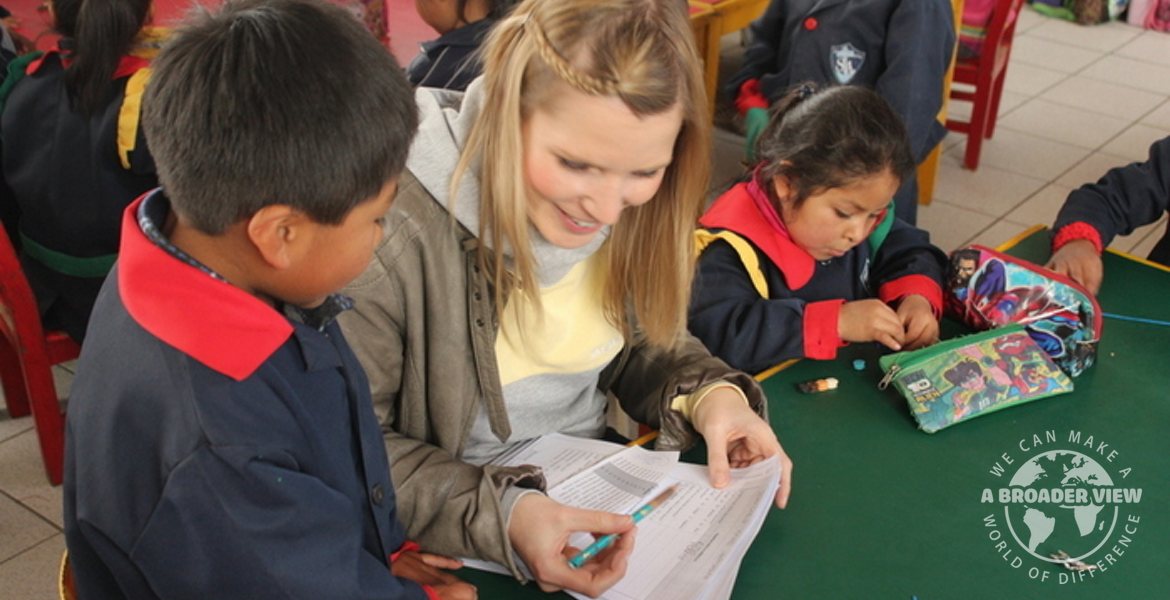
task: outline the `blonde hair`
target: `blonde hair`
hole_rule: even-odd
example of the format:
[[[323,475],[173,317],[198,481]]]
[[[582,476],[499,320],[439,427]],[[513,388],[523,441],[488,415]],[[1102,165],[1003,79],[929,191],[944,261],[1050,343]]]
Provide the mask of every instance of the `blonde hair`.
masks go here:
[[[495,26],[483,47],[484,93],[491,107],[478,117],[453,175],[452,190],[472,164],[479,166],[481,192],[479,261],[494,280],[497,311],[501,311],[509,293],[524,293],[539,309],[539,290],[529,236],[522,136],[523,119],[553,102],[559,82],[590,95],[618,97],[636,116],[657,115],[681,105],[683,122],[672,160],[654,197],[644,205],[626,208],[598,252],[606,274],[603,303],[607,319],[632,340],[634,321],[647,343],[671,347],[685,330],[694,264],[692,231],[703,205],[709,178],[710,121],[699,61],[686,11],[678,0],[526,0]],[[513,254],[510,267],[505,261],[505,248]]]

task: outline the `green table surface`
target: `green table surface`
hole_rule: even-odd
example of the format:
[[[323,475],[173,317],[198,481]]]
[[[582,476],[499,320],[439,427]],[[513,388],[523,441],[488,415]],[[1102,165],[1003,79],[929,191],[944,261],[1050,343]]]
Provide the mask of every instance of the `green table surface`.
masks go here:
[[[930,435],[918,431],[903,399],[893,390],[879,391],[878,349],[872,344],[850,346],[834,362],[803,361],[764,380],[774,427],[795,464],[792,498],[786,511],[772,510],[741,566],[732,598],[893,598],[907,600],[986,598],[1170,598],[1170,328],[1106,319],[1096,366],[1075,380],[1076,391],[986,415]],[[1115,507],[1118,521],[1109,537],[1095,530],[1079,541],[1070,509],[1047,509],[1058,514],[1052,539],[1073,540],[1085,552],[1102,539],[1106,543],[1084,560],[1102,562],[1106,569],[1080,575],[1029,555],[1013,538],[1000,503],[981,503],[982,490],[1006,487],[1012,474],[1032,457],[1049,450],[1074,450],[1096,460],[1120,487],[1142,489],[1140,503],[1106,505],[1100,513],[1107,528]],[[1103,311],[1170,321],[1170,273],[1112,254],[1105,254],[1106,278],[1099,298]],[[464,569],[458,574],[479,586],[479,598],[548,598],[534,585],[520,586],[508,578]],[[1047,233],[1038,232],[1022,240],[1008,252],[1040,263],[1047,257]],[[839,390],[811,395],[797,393],[794,383],[831,375],[841,381]],[[866,369],[854,372],[850,361],[866,358]],[[991,472],[997,462],[1006,470],[1000,477]],[[1079,432],[1079,443],[1070,442],[1070,432]],[[945,333],[961,332],[949,325]]]

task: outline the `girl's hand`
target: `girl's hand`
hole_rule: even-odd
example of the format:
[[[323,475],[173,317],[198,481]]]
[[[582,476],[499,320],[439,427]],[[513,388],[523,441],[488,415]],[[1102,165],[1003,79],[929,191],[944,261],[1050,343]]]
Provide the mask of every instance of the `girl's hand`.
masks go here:
[[[1074,240],[1064,245],[1052,255],[1046,267],[1054,271],[1068,276],[1075,281],[1086,287],[1093,295],[1097,294],[1103,279],[1103,262],[1092,242],[1085,240]]]
[[[634,545],[634,525],[630,516],[611,513],[580,509],[562,505],[542,494],[532,493],[521,496],[514,506],[507,533],[513,547],[523,560],[543,591],[550,592],[566,589],[597,597],[621,579],[625,574]],[[578,568],[572,568],[567,561],[580,550],[568,544],[570,535],[580,531],[591,532],[598,536],[614,533],[621,534],[614,544]]]
[[[895,311],[879,299],[868,299],[843,303],[838,316],[838,334],[842,340],[850,342],[861,342],[876,341],[895,351],[900,351],[905,337],[905,331],[902,320]]]
[[[938,341],[939,331],[939,323],[928,300],[923,296],[915,294],[906,297],[899,303],[897,314],[904,328],[904,349],[911,350],[930,345]]]
[[[704,436],[708,450],[708,464],[710,481],[713,487],[722,488],[730,482],[730,468],[742,468],[778,454],[781,473],[780,485],[775,498],[775,505],[779,508],[785,508],[791,490],[792,462],[782,448],[769,424],[753,411],[736,391],[729,388],[718,388],[711,391],[699,404],[692,416],[695,429]]]
[[[441,569],[457,569],[462,567],[461,561],[440,555],[414,551],[408,551],[399,555],[391,564],[391,572],[397,577],[408,579],[423,585],[431,586],[443,600],[475,600],[478,591],[475,586],[461,581],[453,575]]]

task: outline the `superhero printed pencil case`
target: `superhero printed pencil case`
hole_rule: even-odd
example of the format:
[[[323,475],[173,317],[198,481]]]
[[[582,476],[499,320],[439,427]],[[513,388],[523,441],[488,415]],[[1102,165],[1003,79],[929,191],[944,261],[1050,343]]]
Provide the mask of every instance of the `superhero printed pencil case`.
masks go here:
[[[879,363],[885,375],[878,387],[883,389],[892,384],[907,400],[911,413],[923,431],[932,433],[956,423],[1016,405],[1072,391],[1073,383],[1020,324],[1007,326],[946,341],[923,349],[886,355],[880,358]]]
[[[1011,323],[1022,324],[1036,343],[1048,353],[1059,367],[1074,378],[1094,363],[1103,322],[1100,308],[1094,296],[1081,286],[1070,279],[1027,261],[976,245],[952,252],[944,293],[946,314],[976,330],[988,330]]]

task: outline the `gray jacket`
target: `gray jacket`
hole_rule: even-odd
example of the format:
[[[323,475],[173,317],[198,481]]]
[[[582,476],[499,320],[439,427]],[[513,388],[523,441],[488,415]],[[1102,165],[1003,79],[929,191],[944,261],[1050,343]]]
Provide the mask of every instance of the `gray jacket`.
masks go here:
[[[508,565],[518,578],[501,501],[508,486],[544,490],[545,480],[539,469],[473,465],[459,460],[478,409],[486,412],[492,431],[503,440],[511,434],[494,351],[498,327],[492,285],[476,264],[477,236],[450,216],[443,198],[436,198],[409,169],[400,180],[397,199],[388,217],[385,236],[367,270],[344,291],[355,299],[357,308],[340,318],[347,338],[369,376],[375,409],[383,429],[401,518],[410,535],[429,552],[486,559]],[[743,388],[753,409],[766,416],[765,398],[754,380],[711,356],[697,340],[689,338],[678,347],[667,351],[632,341],[600,375],[599,389],[613,394],[632,417],[660,431],[659,449],[686,449],[698,437],[689,423],[668,405],[672,399],[720,379]],[[421,131],[408,168],[419,171],[416,151],[427,138]]]

